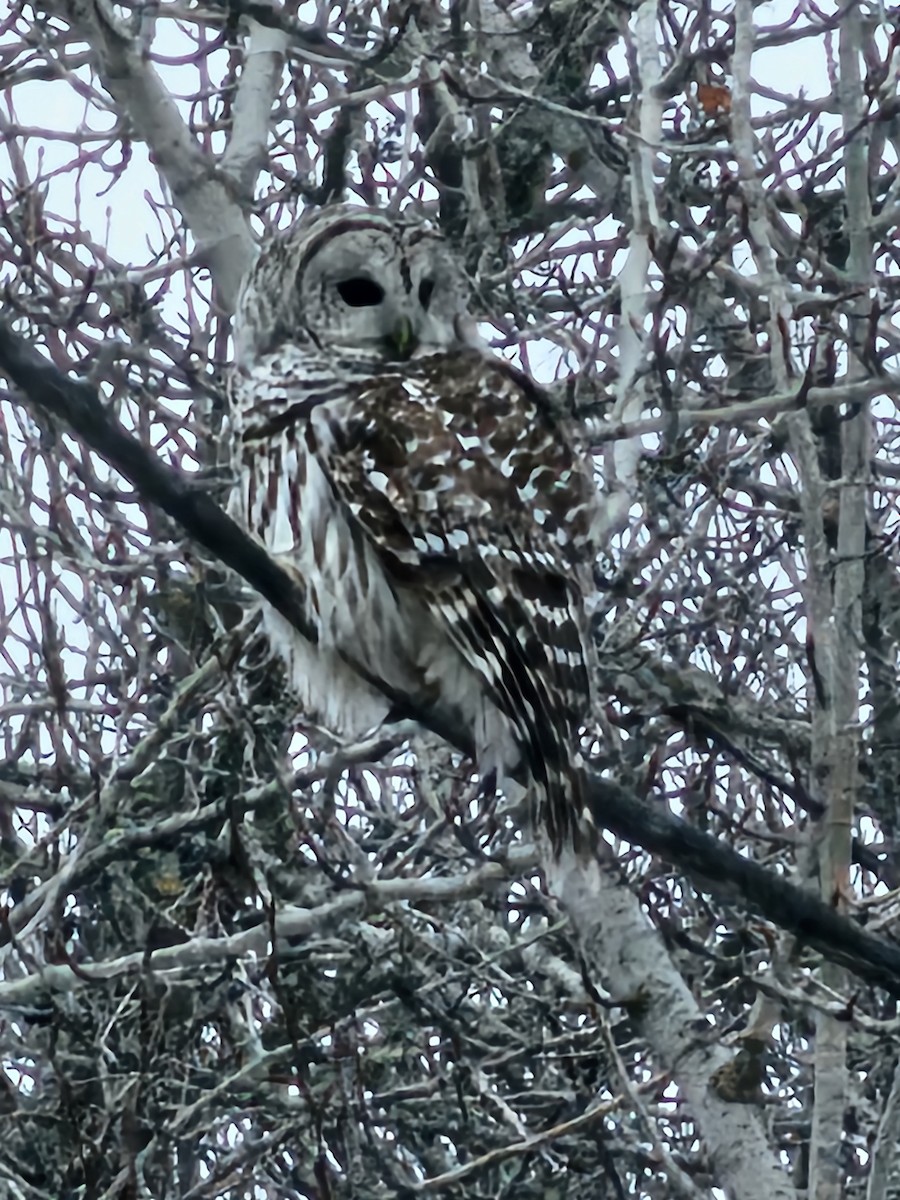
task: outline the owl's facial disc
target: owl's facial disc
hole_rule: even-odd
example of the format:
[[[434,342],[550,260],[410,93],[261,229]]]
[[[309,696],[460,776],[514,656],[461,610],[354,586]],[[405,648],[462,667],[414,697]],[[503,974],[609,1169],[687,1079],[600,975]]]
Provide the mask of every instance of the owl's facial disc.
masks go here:
[[[383,350],[388,358],[403,360],[410,358],[419,347],[419,334],[410,317],[405,312],[398,314],[391,324],[392,313],[386,311],[382,326],[391,325],[383,340]],[[362,274],[339,281],[335,287],[341,300],[352,309],[377,308],[383,305],[386,299],[384,286]],[[419,288],[420,297],[426,282],[425,294],[427,298],[433,288],[433,281],[427,280]]]
[[[438,236],[414,226],[391,232],[370,226],[349,229],[332,237],[310,254],[298,279],[304,301],[304,321],[324,349],[335,348],[359,351],[386,361],[402,361],[467,344],[458,334],[465,309],[465,292],[456,269]]]

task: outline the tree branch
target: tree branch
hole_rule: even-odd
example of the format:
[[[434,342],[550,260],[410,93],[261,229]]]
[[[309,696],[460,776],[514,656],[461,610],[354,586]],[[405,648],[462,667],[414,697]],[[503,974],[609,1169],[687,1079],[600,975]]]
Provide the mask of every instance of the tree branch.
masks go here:
[[[100,455],[135,487],[141,498],[161,508],[196,541],[249,582],[310,641],[317,641],[316,632],[305,616],[302,590],[243,529],[222,511],[189,476],[166,465],[110,415],[92,386],[66,376],[0,319],[0,365],[35,407],[62,420],[89,446]]]
[[[243,210],[226,184],[226,177],[217,175],[215,163],[203,152],[182,117],[173,98],[155,70],[103,0],[60,0],[54,5],[90,45],[93,62],[103,84],[151,152],[153,160],[196,241],[214,279],[218,300],[225,311],[231,311],[242,279],[255,254],[255,244]],[[246,171],[241,184],[247,185]]]
[[[231,134],[228,145],[221,159],[221,171],[233,180],[239,193],[248,203],[252,202],[254,184],[261,166],[265,164],[272,104],[277,92],[286,56],[287,36],[280,30],[266,27],[248,18],[249,32],[246,40],[244,60],[233,108]]]
[[[0,322],[0,367],[22,392],[14,399],[60,418],[88,445],[132,483],[144,501],[162,508],[185,532],[239,574],[288,619],[301,635],[315,641],[315,634],[305,616],[302,585],[277,564],[188,477],[165,464],[111,417],[91,386],[67,377],[5,323]],[[829,960],[847,967],[861,978],[900,997],[900,947],[866,933],[858,924],[838,914],[827,904],[657,806],[635,799],[624,787],[596,776],[590,786],[590,801],[597,824],[655,853],[692,877],[699,888],[738,897],[775,924],[795,934]],[[416,720],[464,753],[472,754],[460,731],[435,711],[410,712],[407,703],[399,714]],[[404,698],[386,693],[394,704],[401,706]]]

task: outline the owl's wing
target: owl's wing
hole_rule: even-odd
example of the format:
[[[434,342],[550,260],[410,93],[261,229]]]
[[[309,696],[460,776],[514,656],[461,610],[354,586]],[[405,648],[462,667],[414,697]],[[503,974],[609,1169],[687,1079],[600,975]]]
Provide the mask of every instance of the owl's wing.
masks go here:
[[[314,413],[309,436],[317,438],[335,492],[398,584],[415,590],[472,668],[478,672],[492,701],[512,722],[529,770],[548,795],[551,834],[560,841],[573,818],[567,806],[560,812],[552,798],[568,786],[579,726],[587,719],[591,693],[584,588],[596,494],[589,463],[578,458],[549,413],[546,399],[529,380],[504,364],[473,352],[414,360],[402,371],[367,381],[343,411],[328,405]]]

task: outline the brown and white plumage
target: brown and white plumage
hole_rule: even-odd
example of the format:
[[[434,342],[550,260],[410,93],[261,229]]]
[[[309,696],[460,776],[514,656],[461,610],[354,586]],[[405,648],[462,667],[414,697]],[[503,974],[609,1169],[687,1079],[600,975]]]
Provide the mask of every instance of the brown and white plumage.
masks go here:
[[[302,705],[338,732],[358,734],[384,720],[399,696],[411,712],[430,710],[473,742],[480,772],[525,785],[557,851],[578,836],[582,813],[578,742],[591,705],[587,604],[596,498],[589,462],[572,447],[542,391],[525,376],[475,346],[463,288],[441,241],[426,225],[373,210],[342,206],[327,211],[265,248],[241,295],[236,336],[239,360],[231,388],[240,477],[236,508],[252,532],[303,581],[319,642],[307,644],[271,609],[265,617],[272,642],[286,659]]]

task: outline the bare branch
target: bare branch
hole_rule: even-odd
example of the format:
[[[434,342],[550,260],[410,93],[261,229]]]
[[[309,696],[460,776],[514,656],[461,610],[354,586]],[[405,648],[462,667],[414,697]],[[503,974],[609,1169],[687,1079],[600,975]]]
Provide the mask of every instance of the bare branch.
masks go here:
[[[199,147],[156,71],[120,25],[107,0],[59,0],[60,9],[68,15],[81,35],[89,43],[100,78],[140,137],[148,144],[158,168],[198,244],[198,250],[213,275],[221,308],[227,313],[232,309],[241,281],[256,251],[244,211],[214,164]],[[242,183],[246,192],[249,166],[242,168]]]
[[[71,380],[9,330],[0,326],[0,365],[26,393],[30,401],[64,419],[72,429],[136,486],[144,500],[159,505],[199,542],[248,581],[307,638],[309,628],[303,615],[302,586],[270,559],[264,550],[243,532],[204,493],[175,470],[164,465],[106,414],[91,387]],[[900,950],[866,934],[860,927],[770,872],[676,818],[635,801],[610,782],[598,778],[593,781],[591,802],[596,821],[616,834],[659,854],[694,876],[703,884],[737,891],[748,904],[780,926],[799,935],[829,960],[846,965],[859,975],[900,994]],[[435,713],[418,713],[417,718],[452,745],[459,745],[459,731],[446,719]]]

